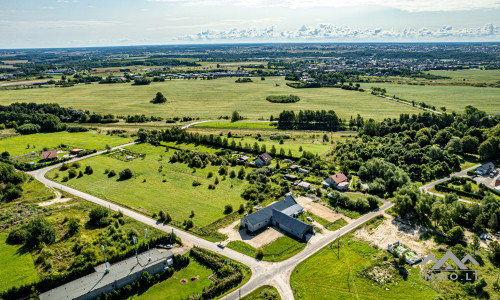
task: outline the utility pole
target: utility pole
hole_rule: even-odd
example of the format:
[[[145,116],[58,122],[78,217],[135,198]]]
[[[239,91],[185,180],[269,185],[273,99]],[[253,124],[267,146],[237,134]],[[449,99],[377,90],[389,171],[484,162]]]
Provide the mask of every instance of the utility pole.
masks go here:
[[[135,247],[136,257],[138,261],[138,257],[137,242],[137,237],[134,236],[133,239],[133,243]]]
[[[147,228],[145,228],[145,236],[147,240],[148,249],[149,257],[148,261],[151,261],[151,255],[150,251],[149,240],[147,230]]]
[[[101,245],[102,250],[103,252],[105,263],[105,273],[108,273],[109,271],[108,266],[107,268],[107,263],[105,254],[105,250],[104,245]]]

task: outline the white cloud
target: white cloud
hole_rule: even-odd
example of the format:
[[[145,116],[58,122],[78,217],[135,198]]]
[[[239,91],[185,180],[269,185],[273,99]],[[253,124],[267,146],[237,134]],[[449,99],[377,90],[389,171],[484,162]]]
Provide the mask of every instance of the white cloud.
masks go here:
[[[489,9],[500,8],[500,1],[496,0],[402,0],[351,0],[347,1],[343,0],[275,0],[271,1],[267,0],[145,0],[149,2],[168,2],[172,3],[176,2],[183,3],[187,6],[223,6],[230,5],[263,8],[270,7],[303,9],[306,8],[331,8],[375,6],[393,8],[411,12],[449,11],[466,11],[480,9]]]
[[[246,29],[233,28],[226,30],[208,30],[195,34],[178,37],[177,40],[192,41],[252,41],[259,40],[274,41],[279,40],[314,41],[361,41],[384,40],[413,40],[449,38],[472,38],[485,37],[496,38],[500,37],[500,25],[489,24],[476,28],[464,28],[456,29],[449,25],[445,25],[439,28],[406,28],[401,30],[383,29],[379,28],[371,29],[363,29],[351,28],[347,26],[337,26],[330,24],[319,24],[315,26],[309,26],[303,25],[296,30],[286,31],[278,31],[275,26],[271,26],[263,28],[258,28],[254,27]]]

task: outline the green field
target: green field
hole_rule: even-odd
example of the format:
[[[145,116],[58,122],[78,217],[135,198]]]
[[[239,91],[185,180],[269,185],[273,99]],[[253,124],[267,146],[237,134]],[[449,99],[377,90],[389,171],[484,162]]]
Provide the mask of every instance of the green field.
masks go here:
[[[372,87],[386,88],[388,96],[396,96],[407,101],[424,102],[429,105],[436,106],[437,111],[444,106],[448,112],[454,111],[458,113],[462,113],[467,105],[471,105],[491,114],[496,113],[500,113],[500,101],[498,101],[500,93],[500,89],[488,87],[454,86],[439,86],[427,85],[423,86],[415,85],[407,85],[380,83],[366,83],[361,86],[368,91]]]
[[[458,70],[454,71],[440,70],[435,70],[427,72],[434,75],[450,77],[455,81],[464,82],[464,78],[466,83],[470,81],[477,82],[488,82],[486,83],[495,82],[500,82],[500,70]]]
[[[336,88],[293,89],[287,86],[284,77],[268,77],[265,81],[257,80],[251,83],[238,84],[234,82],[236,78],[227,78],[212,80],[176,80],[161,82],[154,82],[146,86],[133,86],[129,83],[117,84],[80,84],[73,87],[63,88],[43,88],[0,91],[0,104],[4,105],[15,102],[57,103],[63,106],[89,110],[94,112],[118,115],[140,114],[153,115],[164,117],[180,117],[185,116],[198,117],[202,119],[215,118],[222,116],[230,116],[234,110],[238,110],[242,116],[249,119],[268,118],[273,114],[276,118],[282,110],[335,110],[340,117],[345,118],[359,114],[366,118],[374,118],[380,120],[386,117],[398,117],[400,113],[415,113],[419,110],[371,95],[367,93],[348,91]],[[270,95],[293,94],[299,96],[302,100],[296,103],[270,103],[264,99]],[[157,92],[162,92],[168,100],[166,104],[153,104],[149,102]]]
[[[213,283],[207,277],[214,272],[213,271],[197,262],[195,259],[191,259],[189,265],[185,268],[175,272],[174,275],[166,280],[152,286],[143,293],[138,295],[133,296],[127,299],[147,300],[145,299],[161,299],[184,300],[196,294],[201,294],[202,290]],[[188,284],[181,284],[180,279],[188,279]],[[191,281],[190,278],[199,276],[199,281]]]
[[[195,225],[202,227],[211,223],[223,217],[224,206],[229,203],[236,210],[244,201],[240,195],[247,183],[236,178],[223,180],[219,174],[220,182],[215,190],[209,190],[208,185],[213,183],[219,167],[209,166],[204,169],[198,169],[193,174],[193,169],[182,163],[169,164],[169,159],[174,152],[173,150],[166,152],[164,147],[157,147],[147,144],[128,146],[126,149],[135,153],[146,153],[146,158],[137,158],[130,161],[121,161],[106,154],[83,160],[81,170],[87,165],[93,166],[94,174],[71,179],[64,184],[89,193],[133,208],[149,214],[162,210],[169,213],[174,220],[182,221],[189,218],[192,209],[196,215],[192,218]],[[118,172],[130,167],[134,174],[134,178],[123,181],[118,181]],[[68,172],[55,169],[48,173],[49,178],[54,178],[55,174],[59,172],[59,177],[54,179],[60,183]],[[106,169],[115,170],[117,176],[110,178],[104,173]],[[194,180],[201,182],[201,186],[191,186]],[[206,178],[209,171],[214,172],[214,177]],[[238,172],[240,166],[228,169]],[[159,167],[163,165],[163,170],[159,173]]]
[[[397,285],[393,282],[381,285],[363,276],[357,276],[360,272],[374,263],[381,260],[373,257],[388,255],[384,250],[375,250],[365,242],[349,240],[351,244],[347,245],[348,239],[343,238],[340,253],[340,260],[337,255],[337,248],[328,246],[299,264],[292,273],[290,282],[295,295],[295,299],[332,299],[332,294],[337,299],[438,299],[438,294],[429,287],[429,283],[419,280],[417,269],[410,268],[410,275],[405,279],[394,270],[391,274]],[[382,265],[381,269],[389,269],[390,267]]]
[[[113,146],[124,144],[133,140],[134,139],[128,138],[128,139],[117,136],[101,135],[103,134],[81,133],[55,132],[57,133],[42,133],[26,135],[22,135],[0,140],[0,151],[8,151],[12,157],[29,153],[33,151],[42,151],[44,147],[51,148],[56,147],[61,144],[64,144],[71,147],[87,149],[91,150],[95,149],[100,150],[105,149],[106,144]]]
[[[233,129],[231,128],[240,129],[276,129],[276,122],[274,125],[270,125],[274,123],[269,122],[247,121],[239,121],[235,122],[227,121],[215,121],[211,122],[208,122],[196,124],[191,127],[204,128],[226,128]]]
[[[295,239],[288,236],[284,236],[267,245],[262,248],[264,254],[262,258],[263,261],[271,261],[275,262],[284,260],[289,258],[303,250],[308,243],[298,241]],[[256,257],[257,253],[255,248],[242,241],[230,241],[227,246],[229,248],[247,255],[252,257]]]
[[[30,252],[25,252],[20,249],[21,247],[17,245],[10,245],[6,243],[8,233],[4,232],[0,232],[0,276],[0,293],[12,287],[22,286],[22,285],[38,281],[39,277],[32,258]]]
[[[281,297],[276,288],[272,286],[266,285],[265,285],[258,288],[246,296],[243,297],[242,300],[281,300]]]

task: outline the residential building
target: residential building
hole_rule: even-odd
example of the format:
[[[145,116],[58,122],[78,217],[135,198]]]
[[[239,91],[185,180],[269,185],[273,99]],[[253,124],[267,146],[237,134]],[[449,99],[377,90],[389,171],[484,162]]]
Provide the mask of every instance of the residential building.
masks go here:
[[[340,190],[344,190],[348,189],[349,185],[349,181],[347,176],[344,173],[340,172],[336,174],[331,176],[321,183],[324,188],[332,187]]]
[[[495,167],[493,163],[489,162],[487,163],[486,163],[477,168],[476,173],[480,175],[485,175],[489,173],[495,169]]]
[[[270,165],[272,160],[271,156],[267,153],[266,153],[259,155],[255,161],[255,165],[260,166],[266,166]]]
[[[42,159],[45,161],[58,159],[57,150],[51,150],[49,151],[43,151],[42,154]]]
[[[240,220],[241,227],[246,228],[249,232],[254,232],[269,225],[273,225],[301,239],[305,239],[308,234],[313,234],[313,227],[295,218],[303,212],[303,208],[296,201],[293,196],[288,194],[284,199],[270,205],[244,217]]]
[[[297,184],[297,186],[305,190],[309,190],[311,188],[311,184],[307,182],[303,181],[301,181],[301,182]]]

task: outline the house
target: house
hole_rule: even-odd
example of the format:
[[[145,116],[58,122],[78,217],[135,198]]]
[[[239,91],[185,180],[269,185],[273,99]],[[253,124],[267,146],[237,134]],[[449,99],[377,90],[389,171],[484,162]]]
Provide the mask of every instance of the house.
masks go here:
[[[495,182],[495,186],[500,186],[500,176],[496,178]]]
[[[344,173],[340,172],[336,174],[331,176],[324,181],[322,183],[323,187],[327,188],[330,187],[336,188],[340,190],[345,190],[347,189],[349,185],[348,178]]]
[[[297,176],[291,174],[287,174],[283,176],[283,179],[291,181],[293,181],[297,180]]]
[[[292,165],[288,168],[291,170],[295,170],[300,168],[300,166],[298,165]]]
[[[242,156],[237,159],[237,160],[241,162],[247,162],[249,159],[249,157],[245,155]]]
[[[303,209],[289,193],[285,198],[264,208],[242,218],[240,222],[241,226],[251,232],[254,232],[271,224],[301,239],[305,239],[307,234],[313,234],[313,227],[294,218],[303,212]]]
[[[305,173],[309,173],[309,170],[299,167],[298,170],[300,172]]]
[[[489,162],[487,163],[486,163],[477,168],[476,173],[480,175],[485,175],[489,173],[495,169],[495,167],[493,163]]]
[[[78,154],[84,150],[82,149],[74,148],[76,149],[71,149],[70,152],[70,154]]]
[[[50,290],[39,295],[40,300],[57,299],[76,299],[80,300],[95,299],[103,293],[112,293],[114,290],[119,289],[139,279],[145,271],[152,275],[154,275],[164,271],[173,264],[173,253],[169,250],[162,250],[161,253],[158,249],[154,248],[149,252],[147,251],[113,264],[103,264],[95,267],[95,272]]]
[[[301,181],[301,182],[297,184],[297,186],[305,190],[309,190],[311,188],[311,184],[307,182],[303,181]]]
[[[57,154],[57,150],[52,150],[48,151],[43,151],[42,154],[42,158],[44,161],[53,160],[57,159],[58,158]]]
[[[259,155],[255,161],[255,165],[260,166],[265,166],[270,165],[272,160],[271,156],[267,153],[266,153]]]

